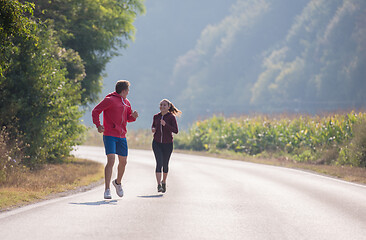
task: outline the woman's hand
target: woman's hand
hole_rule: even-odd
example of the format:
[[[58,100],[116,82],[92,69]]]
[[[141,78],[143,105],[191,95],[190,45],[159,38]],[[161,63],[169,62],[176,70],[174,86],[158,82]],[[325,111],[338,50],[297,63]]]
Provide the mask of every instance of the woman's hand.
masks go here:
[[[165,126],[166,122],[162,119],[161,118],[160,122],[162,126]]]
[[[154,133],[156,132],[156,129],[154,128],[151,129],[153,134]]]

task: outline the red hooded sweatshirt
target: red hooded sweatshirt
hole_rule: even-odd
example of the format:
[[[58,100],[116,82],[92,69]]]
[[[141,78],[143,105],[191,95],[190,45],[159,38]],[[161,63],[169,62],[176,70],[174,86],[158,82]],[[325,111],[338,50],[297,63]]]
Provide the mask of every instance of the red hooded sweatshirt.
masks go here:
[[[123,99],[116,91],[107,95],[92,111],[92,116],[93,122],[97,128],[101,125],[99,117],[100,114],[103,110],[103,116],[104,136],[111,136],[121,138],[126,138],[127,129],[126,128],[127,122],[132,122],[136,120],[135,118],[131,116],[132,111],[130,103],[127,98]]]

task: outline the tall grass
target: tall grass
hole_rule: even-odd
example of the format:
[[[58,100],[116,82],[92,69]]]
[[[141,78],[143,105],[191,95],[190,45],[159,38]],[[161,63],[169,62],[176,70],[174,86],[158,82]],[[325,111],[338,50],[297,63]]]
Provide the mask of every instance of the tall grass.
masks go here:
[[[361,112],[359,113],[352,112],[343,114],[334,114],[326,116],[275,116],[271,117],[267,116],[245,117],[227,118],[220,116],[213,116],[212,118],[194,123],[188,131],[180,133],[175,139],[175,147],[177,148],[201,151],[213,151],[228,150],[250,155],[258,155],[264,153],[280,153],[290,155],[295,161],[304,162],[334,164],[358,166],[366,166],[366,128],[365,124],[366,120],[366,114]]]
[[[24,171],[26,167],[21,164],[21,160],[26,158],[23,153],[23,149],[24,143],[20,142],[15,138],[11,137],[7,128],[4,127],[0,129],[0,187],[4,183],[9,181],[9,179],[13,176],[19,175]]]

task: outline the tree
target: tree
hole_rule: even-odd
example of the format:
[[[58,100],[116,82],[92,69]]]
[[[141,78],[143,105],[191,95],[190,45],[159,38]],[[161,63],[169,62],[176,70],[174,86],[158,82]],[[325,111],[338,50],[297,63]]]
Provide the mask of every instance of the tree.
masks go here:
[[[45,24],[35,22],[31,19],[32,5],[28,4],[21,4],[16,1],[6,1],[2,6],[1,19],[1,28],[5,30],[1,33],[2,53],[2,60],[0,65],[2,70],[0,80],[0,126],[5,126],[10,134],[12,140],[21,141],[26,144],[25,153],[30,158],[24,158],[23,163],[31,167],[35,167],[45,162],[52,162],[61,161],[68,156],[72,146],[76,145],[84,126],[80,124],[79,119],[82,114],[79,110],[82,91],[81,82],[85,74],[81,58],[76,52],[71,49],[67,50],[61,47],[53,29]],[[67,68],[72,65],[73,72],[69,73]]]
[[[29,3],[21,4],[15,0],[0,0],[0,53],[0,75],[2,78],[4,73],[11,63],[9,60],[12,54],[18,51],[17,46],[18,43],[25,40],[29,38],[35,38],[36,41],[36,36],[30,35],[30,29],[34,26],[32,22],[24,15],[27,14],[33,14],[33,5]]]
[[[112,56],[117,54],[116,48],[127,46],[121,37],[132,40],[134,29],[132,24],[137,12],[144,12],[142,1],[86,0],[45,0],[33,1],[37,4],[13,0],[0,0],[0,52],[0,126],[4,127],[12,140],[25,142],[25,155],[30,157],[23,159],[23,163],[31,167],[36,167],[43,163],[62,161],[69,155],[71,148],[77,144],[81,134],[85,128],[78,119],[83,115],[78,107],[96,98],[101,86],[101,75],[106,63]]]
[[[38,0],[34,1],[35,7],[34,16],[44,21],[49,20],[53,20],[47,22],[52,23],[57,35],[59,38],[63,47],[67,49],[72,49],[78,53],[84,61],[86,74],[85,78],[82,81],[82,88],[85,90],[82,95],[82,100],[84,104],[97,100],[102,84],[102,75],[106,65],[111,58],[119,54],[117,50],[122,47],[127,47],[126,40],[132,40],[135,30],[133,23],[137,14],[141,14],[145,12],[143,0]]]

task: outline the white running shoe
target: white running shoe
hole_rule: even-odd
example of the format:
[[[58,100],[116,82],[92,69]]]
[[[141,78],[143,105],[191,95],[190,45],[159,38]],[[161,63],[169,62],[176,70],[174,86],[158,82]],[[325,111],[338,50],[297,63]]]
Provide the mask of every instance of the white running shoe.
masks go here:
[[[117,195],[120,197],[123,197],[124,193],[122,187],[122,185],[121,184],[117,184],[115,179],[114,181],[113,179],[113,185],[115,186]]]
[[[104,193],[104,198],[107,199],[112,199],[110,189],[106,189]]]

